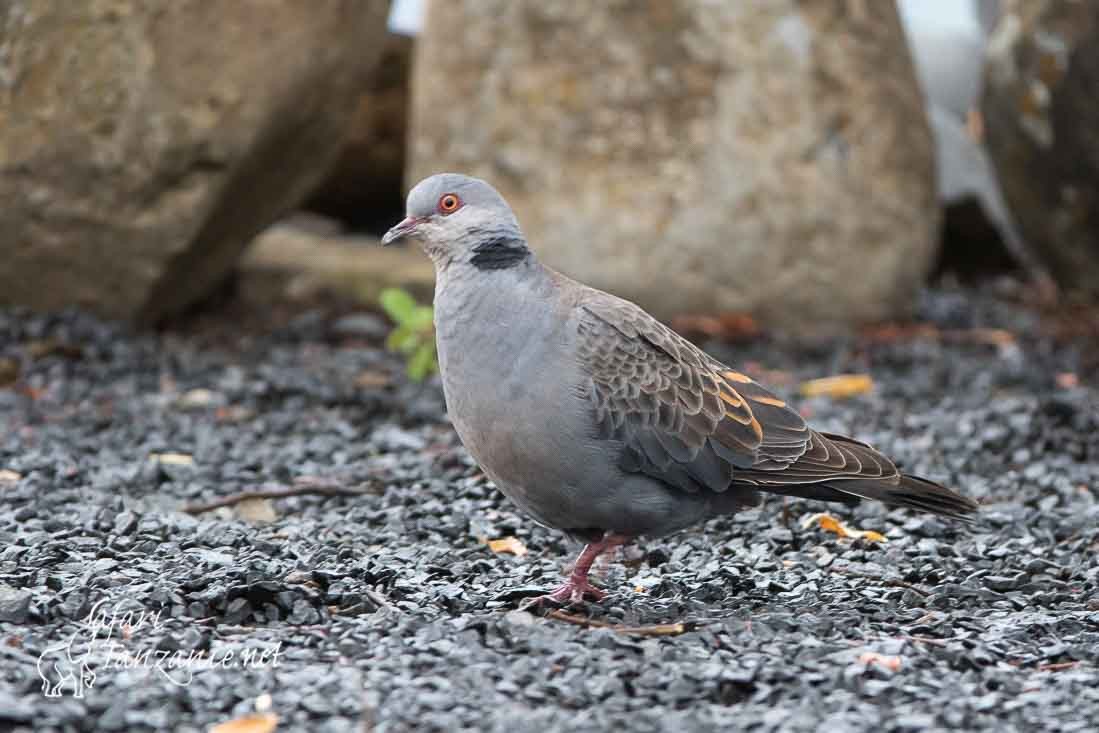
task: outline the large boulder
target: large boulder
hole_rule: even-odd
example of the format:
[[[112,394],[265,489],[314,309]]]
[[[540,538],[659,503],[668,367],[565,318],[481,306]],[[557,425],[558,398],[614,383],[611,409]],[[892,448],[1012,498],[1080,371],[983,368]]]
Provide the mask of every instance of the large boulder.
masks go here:
[[[429,4],[413,70],[412,143],[408,183],[444,168],[482,176],[502,189],[543,260],[581,279],[637,301],[663,317],[690,311],[749,311],[768,323],[800,329],[805,323],[843,325],[906,313],[935,257],[937,218],[933,145],[894,3],[838,0],[744,0],[739,2],[575,3],[565,0],[449,0]]]
[[[983,106],[988,146],[1007,199],[1027,238],[1064,288],[1099,295],[1099,2],[1065,2],[1061,0],[1009,0],[990,44]]]
[[[100,0],[94,1],[6,0],[0,4],[0,272],[0,301],[50,309],[76,303],[113,317],[153,322],[198,300],[227,275],[254,234],[298,202],[316,185],[342,143],[360,91],[381,49],[389,0],[330,0],[308,3],[297,0]]]

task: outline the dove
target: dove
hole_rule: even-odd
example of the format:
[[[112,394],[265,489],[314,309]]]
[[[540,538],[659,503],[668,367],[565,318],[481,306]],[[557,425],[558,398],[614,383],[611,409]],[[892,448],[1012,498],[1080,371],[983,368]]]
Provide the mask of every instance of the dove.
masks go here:
[[[443,172],[420,181],[407,196],[406,217],[382,236],[383,246],[405,239],[417,242],[435,266],[436,282],[434,313],[439,367],[448,415],[463,445],[500,491],[535,521],[585,544],[563,585],[537,600],[554,605],[603,600],[605,593],[590,582],[588,574],[596,558],[637,537],[661,537],[715,517],[760,505],[764,494],[849,503],[866,499],[959,519],[977,510],[977,503],[933,481],[901,473],[893,462],[864,442],[812,429],[797,411],[745,374],[718,361],[631,302],[584,285],[542,264],[532,251],[510,206],[492,186],[477,178]]]

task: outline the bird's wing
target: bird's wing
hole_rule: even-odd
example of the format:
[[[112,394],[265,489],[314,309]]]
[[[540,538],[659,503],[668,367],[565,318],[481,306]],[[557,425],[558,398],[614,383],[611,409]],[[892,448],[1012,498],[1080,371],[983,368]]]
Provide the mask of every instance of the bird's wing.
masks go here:
[[[734,480],[767,488],[796,484],[821,483],[836,479],[900,479],[895,465],[867,445],[810,430],[799,414],[750,378],[725,366],[629,302],[593,290],[579,305],[579,358],[590,380],[586,387],[602,437],[624,442],[620,464],[623,470],[648,474],[687,491],[725,491]]]

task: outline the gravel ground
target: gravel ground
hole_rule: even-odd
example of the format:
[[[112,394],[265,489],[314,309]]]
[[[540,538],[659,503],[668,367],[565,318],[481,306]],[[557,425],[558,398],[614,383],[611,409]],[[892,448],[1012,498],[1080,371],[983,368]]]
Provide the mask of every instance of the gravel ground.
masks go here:
[[[800,520],[825,506],[780,500],[675,537],[645,543],[598,571],[608,602],[573,609],[574,615],[610,625],[684,624],[680,636],[651,636],[536,617],[516,609],[523,595],[552,586],[577,548],[518,516],[473,466],[446,423],[439,384],[408,385],[399,362],[376,347],[384,328],[375,317],[311,311],[272,331],[228,334],[227,326],[143,335],[75,313],[46,317],[0,310],[0,384],[19,368],[21,379],[0,390],[0,730],[200,730],[269,705],[284,730],[913,730],[953,729],[1094,731],[1099,728],[1099,408],[1082,341],[1057,343],[1035,314],[986,294],[936,291],[922,305],[924,329],[810,348],[767,338],[710,348],[797,401],[821,429],[850,432],[898,459],[908,470],[953,483],[985,505],[972,528],[876,505],[834,511],[850,525],[885,533],[888,543],[843,539]],[[364,492],[251,501],[193,516],[183,506],[253,489],[302,486],[311,482]],[[872,373],[876,390],[849,400],[795,397],[800,380],[845,372]],[[44,697],[38,659],[52,678],[73,671],[67,657],[95,676],[80,699],[68,683],[57,698]],[[493,552],[482,540],[515,536],[531,550],[524,556]]]

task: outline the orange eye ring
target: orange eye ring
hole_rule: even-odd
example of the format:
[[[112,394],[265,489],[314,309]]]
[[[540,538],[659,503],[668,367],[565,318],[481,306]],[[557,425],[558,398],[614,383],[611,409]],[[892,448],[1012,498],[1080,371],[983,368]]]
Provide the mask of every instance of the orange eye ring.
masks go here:
[[[453,213],[461,207],[462,203],[459,197],[455,194],[451,193],[447,193],[440,197],[437,207],[439,212],[445,215]]]

